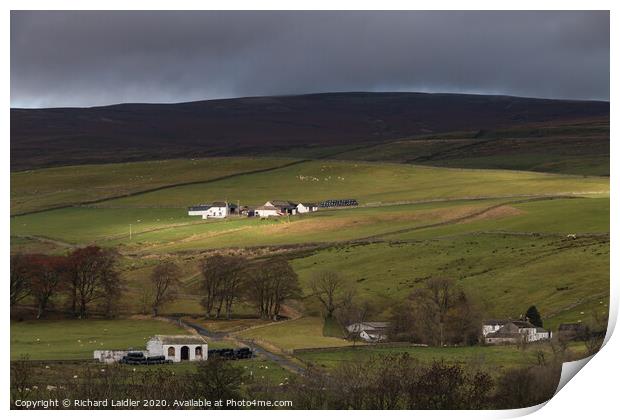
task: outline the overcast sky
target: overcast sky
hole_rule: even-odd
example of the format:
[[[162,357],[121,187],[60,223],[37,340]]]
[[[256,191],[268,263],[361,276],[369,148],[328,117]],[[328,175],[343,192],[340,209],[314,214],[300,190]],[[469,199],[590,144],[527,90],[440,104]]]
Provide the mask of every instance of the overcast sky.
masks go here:
[[[11,12],[11,106],[16,107],[86,106],[128,102],[177,102],[231,97],[345,91],[409,91],[487,93],[535,97],[609,100],[609,14],[605,12],[208,12],[39,12]]]

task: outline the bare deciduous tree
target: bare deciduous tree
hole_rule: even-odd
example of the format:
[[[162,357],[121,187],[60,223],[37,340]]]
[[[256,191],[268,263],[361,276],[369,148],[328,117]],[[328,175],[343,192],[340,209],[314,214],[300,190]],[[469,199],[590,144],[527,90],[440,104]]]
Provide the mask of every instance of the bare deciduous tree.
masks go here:
[[[453,307],[460,293],[453,279],[445,278],[430,278],[424,282],[424,287],[416,290],[411,294],[410,298],[414,304],[419,321],[424,324],[422,329],[427,333],[425,334],[430,341],[443,346],[445,342],[445,327],[447,314]]]
[[[121,290],[119,278],[115,270],[116,260],[116,255],[113,251],[95,246],[75,249],[69,256],[69,274],[72,304],[72,309],[75,315],[81,318],[87,317],[92,303],[98,301],[103,301],[105,315],[111,316]]]
[[[346,285],[344,280],[338,273],[331,271],[322,271],[315,274],[310,284],[313,295],[320,301],[324,309],[324,315],[325,319],[329,319],[333,318],[335,310],[342,305],[347,296],[342,296]]]
[[[150,277],[152,286],[152,295],[151,309],[154,316],[158,316],[159,311],[162,306],[175,300],[178,292],[180,271],[179,267],[172,262],[165,262],[155,267]]]
[[[50,300],[62,287],[63,280],[65,279],[67,264],[67,257],[61,256],[35,255],[31,255],[28,259],[28,274],[32,296],[34,297],[37,307],[37,319],[41,318],[47,310]]]
[[[215,310],[215,317],[219,318],[223,308],[226,313],[226,317],[230,319],[234,302],[240,297],[246,269],[248,264],[244,258],[235,256],[216,255],[207,258],[202,262],[201,267],[203,278],[202,289],[204,294],[201,303],[204,309],[207,317],[211,317]]]
[[[276,320],[279,315],[282,303],[286,300],[296,298],[300,296],[301,292],[297,275],[288,262],[282,258],[273,258],[266,261],[253,264],[247,272],[247,276],[248,280],[246,294],[247,298],[254,303],[258,310],[260,317],[264,319],[272,319]]]
[[[18,254],[11,256],[10,264],[10,305],[12,306],[18,303],[30,294],[30,285],[27,273],[28,265],[28,258],[26,255]]]

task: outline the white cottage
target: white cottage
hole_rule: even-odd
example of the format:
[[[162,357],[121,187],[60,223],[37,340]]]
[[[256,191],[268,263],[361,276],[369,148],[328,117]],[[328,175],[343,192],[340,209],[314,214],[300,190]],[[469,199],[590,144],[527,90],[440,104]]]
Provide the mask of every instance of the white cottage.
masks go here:
[[[172,360],[173,362],[188,361],[195,361],[206,360],[208,355],[208,344],[201,336],[195,335],[156,335],[148,340],[147,345],[147,352],[149,356],[165,356],[167,360]]]
[[[211,204],[206,204],[190,207],[188,209],[188,216],[200,216],[204,219],[213,218],[223,218],[227,217],[232,213],[233,213],[236,206],[227,202],[215,202]]]

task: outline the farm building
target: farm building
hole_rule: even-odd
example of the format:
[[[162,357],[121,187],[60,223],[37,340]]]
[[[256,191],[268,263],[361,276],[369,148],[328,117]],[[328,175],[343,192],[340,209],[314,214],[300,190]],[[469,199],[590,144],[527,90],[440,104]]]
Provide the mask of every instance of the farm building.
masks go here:
[[[373,342],[382,341],[387,339],[387,330],[389,327],[389,322],[361,322],[348,325],[346,328],[349,334],[353,335],[357,335],[365,341],[369,342]]]
[[[277,207],[264,205],[265,206],[260,206],[255,209],[254,214],[259,217],[263,218],[281,216],[281,215],[280,211],[276,208]]]
[[[515,320],[489,320],[483,323],[482,332],[485,344],[498,344],[517,343],[522,341],[529,342],[551,339],[552,333],[540,327],[537,327],[526,321]]]
[[[293,202],[286,200],[272,200],[265,203],[264,206],[269,206],[277,208],[281,215],[295,215],[297,212],[297,207],[298,203]]]
[[[208,344],[201,336],[193,335],[174,335],[172,336],[158,335],[149,339],[146,344],[146,351],[140,351],[145,357],[155,358],[162,355],[166,360],[170,360],[174,362],[189,361],[199,361],[208,358]],[[120,362],[120,361],[135,350],[94,350],[93,357],[101,362],[108,363]]]
[[[204,204],[188,208],[188,216],[200,216],[204,219],[213,218],[225,218],[231,214],[235,213],[237,206],[231,203],[225,202],[215,202],[211,204]]]
[[[186,361],[199,361],[207,358],[208,346],[207,342],[200,336],[196,335],[175,335],[171,336],[161,335],[157,335],[148,340],[146,347],[149,356],[165,356],[167,360],[171,360],[175,362]]]
[[[296,209],[297,209],[297,213],[304,213],[313,212],[318,210],[318,204],[314,203],[309,203],[305,202],[307,203],[298,203]]]

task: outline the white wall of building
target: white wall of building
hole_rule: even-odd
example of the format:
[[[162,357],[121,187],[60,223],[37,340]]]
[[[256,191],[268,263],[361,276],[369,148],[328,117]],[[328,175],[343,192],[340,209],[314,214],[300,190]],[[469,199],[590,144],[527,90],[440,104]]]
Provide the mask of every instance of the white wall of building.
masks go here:
[[[269,217],[278,216],[280,215],[277,209],[256,209],[255,212],[259,217]]]
[[[188,216],[200,216],[204,219],[213,218],[226,218],[229,214],[229,207],[211,207],[206,210],[192,211],[188,211]]]
[[[182,361],[182,356],[186,351],[188,358],[184,360],[194,361],[206,360],[208,356],[208,343],[196,344],[170,344],[162,343],[158,338],[153,338],[147,342],[147,352],[149,356],[165,356],[166,359],[178,362]]]

